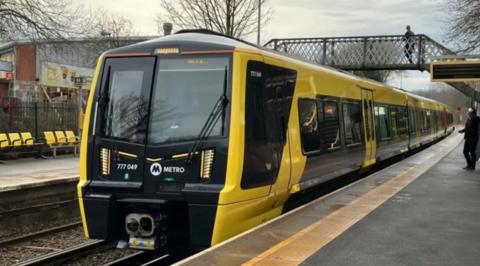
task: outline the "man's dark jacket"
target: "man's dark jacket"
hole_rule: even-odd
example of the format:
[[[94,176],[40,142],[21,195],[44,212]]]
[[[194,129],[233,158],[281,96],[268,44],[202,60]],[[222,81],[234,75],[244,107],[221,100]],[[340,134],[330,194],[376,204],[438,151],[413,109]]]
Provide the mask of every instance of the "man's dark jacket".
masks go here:
[[[466,133],[464,135],[464,139],[468,142],[477,142],[479,137],[479,122],[480,118],[478,116],[474,116],[472,117],[467,119],[465,126],[466,127],[458,132],[462,133]]]

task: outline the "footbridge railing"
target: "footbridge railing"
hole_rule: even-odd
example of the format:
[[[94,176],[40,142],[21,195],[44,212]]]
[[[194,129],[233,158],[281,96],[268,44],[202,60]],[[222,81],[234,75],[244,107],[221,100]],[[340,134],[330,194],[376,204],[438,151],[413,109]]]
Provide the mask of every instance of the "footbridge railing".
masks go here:
[[[331,66],[337,68],[351,71],[356,70],[410,70],[429,71],[429,64],[437,58],[456,54],[452,51],[424,34],[410,36],[408,39],[403,35],[367,36],[350,37],[304,38],[273,39],[265,44],[266,47],[292,55],[322,65]],[[463,93],[478,100],[479,102],[480,98],[472,87],[465,83],[454,82],[456,83],[447,83]]]

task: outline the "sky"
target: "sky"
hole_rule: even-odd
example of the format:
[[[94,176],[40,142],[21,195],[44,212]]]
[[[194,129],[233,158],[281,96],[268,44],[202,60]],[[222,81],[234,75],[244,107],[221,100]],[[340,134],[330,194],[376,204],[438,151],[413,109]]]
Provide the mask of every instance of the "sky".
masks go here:
[[[267,6],[273,9],[273,14],[270,22],[264,29],[262,33],[262,43],[272,38],[305,37],[327,37],[346,36],[403,34],[405,30],[405,25],[410,24],[414,32],[425,34],[440,42],[445,44],[446,21],[445,0],[296,0],[269,0]],[[158,35],[158,30],[156,19],[157,15],[161,12],[159,0],[139,0],[135,1],[127,0],[82,0],[87,7],[95,8],[101,7],[113,13],[127,17],[132,21],[137,32],[143,35]],[[392,75],[389,83],[398,87],[420,89],[429,85],[428,74],[412,71],[405,73]],[[255,36],[250,36],[249,41],[256,42]]]

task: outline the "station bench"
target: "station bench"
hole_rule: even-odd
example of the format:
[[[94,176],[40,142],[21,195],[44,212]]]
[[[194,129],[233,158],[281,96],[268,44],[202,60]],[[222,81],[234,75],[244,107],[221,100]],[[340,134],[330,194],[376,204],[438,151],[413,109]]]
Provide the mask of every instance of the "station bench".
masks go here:
[[[79,143],[79,137],[75,135],[73,131],[44,131],[44,141],[45,145],[53,151],[53,156],[56,157],[57,149],[73,149],[75,157],[77,154],[77,150]]]
[[[69,130],[63,131],[59,130],[55,131],[43,131],[43,138],[35,139],[30,132],[0,133],[0,154],[14,154],[31,152],[38,149],[41,157],[42,153],[44,147],[51,149],[53,153],[53,157],[56,157],[57,151],[59,149],[73,149],[74,155],[77,156],[77,149],[79,145],[79,138],[73,131]]]

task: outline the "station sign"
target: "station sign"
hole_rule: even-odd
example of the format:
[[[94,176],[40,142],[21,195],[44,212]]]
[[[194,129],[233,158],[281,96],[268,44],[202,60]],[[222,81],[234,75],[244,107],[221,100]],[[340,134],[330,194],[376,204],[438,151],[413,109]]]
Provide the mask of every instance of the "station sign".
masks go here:
[[[90,80],[85,78],[93,76],[93,69],[73,66],[48,62],[42,62],[41,66],[41,70],[40,85],[45,86],[51,87],[68,88],[76,88],[80,85],[84,85]]]

